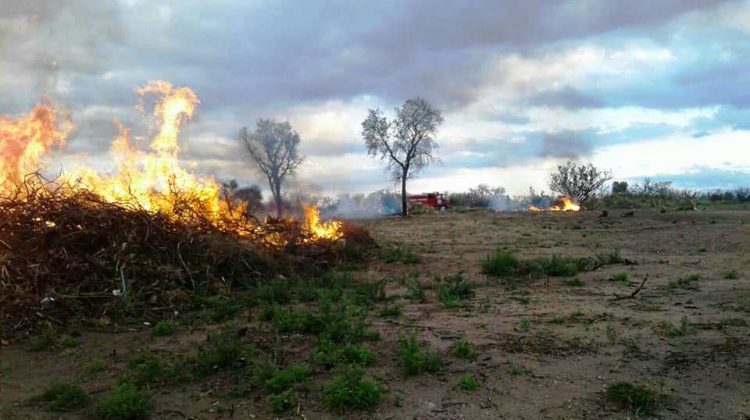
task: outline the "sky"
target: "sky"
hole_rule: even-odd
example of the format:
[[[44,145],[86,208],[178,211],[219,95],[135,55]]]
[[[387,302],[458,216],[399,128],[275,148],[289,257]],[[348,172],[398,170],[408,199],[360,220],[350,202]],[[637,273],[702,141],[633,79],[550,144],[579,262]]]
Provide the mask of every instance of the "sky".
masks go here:
[[[55,163],[61,168],[83,161],[105,170],[112,166],[108,147],[116,133],[115,118],[146,139],[152,129],[136,108],[135,88],[155,79],[193,88],[202,103],[182,134],[182,158],[200,171],[223,180],[236,179],[243,185],[261,182],[236,138],[242,126],[253,128],[259,118],[287,119],[300,135],[303,161],[293,187],[325,194],[367,192],[393,187],[383,163],[367,156],[360,128],[369,108],[380,108],[388,115],[405,100],[421,95],[442,111],[445,120],[437,136],[439,161],[410,182],[410,191],[462,191],[481,183],[503,187],[514,194],[547,189],[548,174],[557,164],[570,160],[592,163],[633,184],[647,177],[694,190],[750,186],[750,1],[692,0],[493,0],[275,1],[47,0],[0,0],[0,115],[20,115],[45,96],[66,107],[77,127],[64,150],[56,152]]]

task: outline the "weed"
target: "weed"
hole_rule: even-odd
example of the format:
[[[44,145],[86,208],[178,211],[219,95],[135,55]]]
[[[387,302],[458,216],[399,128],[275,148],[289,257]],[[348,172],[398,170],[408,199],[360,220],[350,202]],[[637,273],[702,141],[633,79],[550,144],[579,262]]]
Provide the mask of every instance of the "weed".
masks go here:
[[[61,412],[70,411],[82,408],[89,404],[90,398],[88,395],[79,385],[66,383],[62,383],[53,385],[45,390],[43,394],[31,400],[42,402],[46,409],[55,412]]]
[[[410,300],[415,301],[423,304],[426,300],[426,295],[424,286],[419,280],[415,278],[410,281],[407,286],[408,290],[407,298]]]
[[[314,362],[329,368],[340,365],[347,365],[370,366],[375,362],[377,354],[367,347],[354,344],[339,344],[329,341],[320,341],[313,356]]]
[[[526,271],[535,274],[543,274],[549,276],[573,276],[585,270],[588,263],[585,259],[574,258],[570,257],[565,257],[558,255],[553,255],[550,257],[541,257],[530,260],[526,264]]]
[[[59,343],[59,333],[55,329],[51,328],[47,328],[39,335],[35,337],[30,340],[28,349],[34,352],[45,351],[49,351],[54,349],[58,347]]]
[[[528,332],[530,328],[531,324],[531,321],[527,318],[522,318],[514,328],[516,331],[523,332]]]
[[[574,321],[577,321],[584,317],[584,313],[580,310],[578,309],[574,311],[569,315],[569,318]]]
[[[421,257],[415,254],[411,251],[403,246],[403,244],[397,244],[387,249],[383,258],[386,263],[396,263],[413,264],[417,264],[421,262]]]
[[[514,274],[518,269],[521,263],[512,251],[504,249],[496,249],[485,258],[481,263],[482,270],[484,274],[500,277],[505,277]]]
[[[81,345],[81,341],[78,339],[73,337],[67,336],[66,336],[59,341],[59,345],[64,348],[70,348],[77,347]]]
[[[241,367],[245,362],[248,349],[235,337],[216,335],[218,336],[210,336],[206,345],[200,346],[196,355],[189,361],[194,375],[201,377],[207,376],[221,369],[236,367]]]
[[[622,410],[626,410],[638,415],[648,415],[653,413],[659,404],[660,397],[656,392],[644,386],[622,381],[611,384],[607,387],[606,394],[606,399],[611,403],[615,405]]]
[[[467,339],[462,339],[455,343],[451,351],[454,356],[465,359],[470,359],[475,356],[475,352],[474,347]]]
[[[438,297],[445,308],[455,308],[463,305],[463,300],[469,297],[473,294],[471,287],[468,281],[464,278],[462,273],[457,273],[455,275],[444,277],[441,283],[436,290]]]
[[[572,287],[581,287],[585,285],[585,283],[577,277],[573,277],[575,278],[570,278],[565,280],[564,284],[567,286]]]
[[[467,373],[461,377],[458,383],[457,382],[457,387],[463,390],[468,391],[474,391],[482,387],[482,382],[478,379],[472,374]]]
[[[555,324],[564,324],[566,320],[566,317],[562,315],[556,315],[551,321],[550,319],[550,323]]]
[[[168,336],[173,334],[176,328],[176,323],[172,320],[161,320],[155,325],[151,335],[158,336]]]
[[[291,288],[288,280],[280,278],[276,278],[263,284],[255,289],[255,299],[259,302],[269,304],[288,304],[291,300]]]
[[[277,394],[290,389],[294,386],[303,382],[312,376],[313,371],[310,367],[304,364],[298,364],[290,366],[279,371],[265,382],[265,389],[270,393]]]
[[[657,326],[657,330],[664,335],[668,337],[676,337],[688,335],[691,331],[690,325],[687,317],[683,316],[678,327],[666,321],[662,322]]]
[[[384,390],[377,384],[369,380],[363,378],[364,371],[360,368],[346,368],[341,371],[338,376],[334,378],[333,382],[323,387],[323,403],[328,409],[336,411],[357,410],[368,410],[372,409],[380,403]]]
[[[620,264],[625,261],[621,254],[619,249],[614,249],[607,253],[603,253],[597,254],[595,258],[599,266]]]
[[[117,387],[109,394],[105,397],[100,406],[96,410],[98,417],[109,420],[138,420],[150,418],[155,408],[155,403],[153,398],[148,391],[139,389],[134,385],[130,383],[123,383]]]
[[[398,304],[393,305],[387,306],[381,309],[380,314],[381,317],[397,317],[401,315],[402,313],[402,306]]]
[[[405,375],[410,376],[416,375],[423,372],[435,373],[441,368],[442,363],[439,354],[431,351],[425,346],[421,345],[418,341],[416,332],[413,329],[409,337],[400,336],[398,342],[402,369]]]
[[[697,274],[692,274],[692,275],[678,279],[677,281],[670,281],[667,285],[667,289],[671,290],[682,289],[696,290],[699,288],[697,284],[700,278]]]
[[[99,358],[93,360],[84,366],[83,370],[86,375],[92,375],[104,371],[106,368],[106,364],[104,360]]]
[[[291,390],[287,390],[280,393],[268,396],[267,401],[271,409],[274,413],[279,414],[287,412],[293,408],[298,405],[298,400],[295,394],[290,391]]]
[[[623,272],[614,275],[608,280],[620,282],[625,282],[625,283],[629,281],[629,277],[628,273]]]
[[[534,370],[527,368],[521,367],[513,365],[510,365],[508,369],[508,373],[512,376],[528,376],[532,374]]]
[[[724,275],[724,279],[731,280],[733,280],[738,279],[739,275],[737,271],[735,270],[731,270]]]
[[[147,386],[151,387],[164,384],[177,382],[180,378],[180,371],[176,365],[165,359],[151,352],[145,351],[135,354],[128,362],[128,370],[125,376],[126,380],[138,386]]]

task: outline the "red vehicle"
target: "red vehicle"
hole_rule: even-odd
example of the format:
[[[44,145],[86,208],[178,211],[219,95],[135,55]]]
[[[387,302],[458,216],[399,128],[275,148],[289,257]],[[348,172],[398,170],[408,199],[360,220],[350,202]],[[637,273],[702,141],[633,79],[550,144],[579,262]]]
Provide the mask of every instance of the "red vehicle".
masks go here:
[[[412,206],[417,205],[425,207],[430,207],[439,210],[447,209],[451,206],[447,198],[443,193],[436,192],[434,193],[426,193],[418,195],[411,195],[407,197],[409,205]]]

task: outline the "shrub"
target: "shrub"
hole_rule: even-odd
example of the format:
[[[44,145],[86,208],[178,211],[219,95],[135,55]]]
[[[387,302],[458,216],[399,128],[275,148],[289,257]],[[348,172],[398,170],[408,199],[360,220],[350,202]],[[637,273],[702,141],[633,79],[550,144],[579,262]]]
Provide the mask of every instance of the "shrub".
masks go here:
[[[157,355],[147,351],[137,353],[128,360],[128,370],[125,375],[126,379],[136,385],[141,386],[152,386],[175,382],[179,380],[180,376],[178,368],[173,364]]]
[[[632,384],[628,382],[621,381],[612,384],[606,388],[606,398],[609,402],[614,404],[620,409],[628,411],[638,415],[648,415],[653,413],[657,407],[659,402],[659,397],[656,392],[646,387],[640,385]]]
[[[620,273],[616,274],[609,279],[612,281],[623,282],[627,282],[629,281],[629,277],[628,273],[622,272],[624,273]]]
[[[417,339],[416,331],[412,330],[411,334],[407,337],[401,336],[398,341],[402,369],[405,375],[410,376],[425,372],[433,373],[438,371],[441,367],[442,363],[439,354],[431,351],[427,348],[419,343]]]
[[[324,387],[323,392],[323,403],[328,409],[336,411],[343,411],[352,409],[357,410],[368,410],[373,408],[379,404],[383,393],[383,389],[375,383],[369,380],[363,379],[363,370],[359,368],[349,368],[344,370],[329,384]]]
[[[304,364],[298,364],[290,366],[279,371],[273,376],[265,382],[265,387],[267,391],[274,394],[278,394],[291,388],[295,385],[301,383],[312,376],[312,369],[308,366]]]
[[[244,364],[245,354],[248,350],[237,337],[221,336],[211,336],[207,344],[199,347],[197,354],[191,361],[193,372],[196,376],[200,377],[209,375],[220,369],[235,367],[239,367]]]
[[[520,265],[520,263],[518,259],[512,251],[503,249],[496,249],[485,258],[481,263],[483,273],[489,275],[500,277],[510,276],[516,272]]]
[[[456,275],[444,277],[441,283],[437,288],[436,292],[440,300],[445,308],[454,308],[462,305],[463,300],[469,297],[473,294],[471,286],[461,273],[454,274]]]
[[[739,276],[737,271],[735,270],[730,270],[732,271],[727,272],[724,277],[725,279],[732,280],[738,279]]]
[[[577,277],[573,277],[575,278],[570,278],[565,280],[565,284],[566,286],[575,287],[581,287],[585,285],[585,283]]]
[[[373,364],[377,357],[375,353],[367,347],[354,344],[337,344],[330,341],[320,341],[313,356],[313,360],[317,363],[329,368],[340,365],[348,365],[369,366]]]
[[[48,410],[56,412],[61,412],[70,411],[82,408],[89,404],[90,398],[86,392],[78,385],[65,383],[61,383],[53,385],[44,391],[42,395],[33,399],[43,403]]]
[[[468,391],[473,391],[479,389],[482,385],[481,381],[477,379],[474,375],[467,373],[461,377],[457,385],[460,389]]]
[[[455,343],[451,351],[453,355],[460,358],[469,359],[475,357],[475,351],[473,346],[467,339],[462,339]]]
[[[298,404],[298,400],[295,394],[288,390],[286,391],[268,396],[267,401],[273,412],[279,414],[286,412],[294,408]]]
[[[176,323],[172,320],[160,320],[154,327],[152,334],[155,336],[165,336],[172,335],[176,328]]]
[[[96,410],[98,417],[109,420],[142,420],[150,418],[155,408],[155,403],[153,398],[148,391],[139,389],[134,385],[130,383],[124,383],[115,388],[112,392],[105,397],[100,406]]]

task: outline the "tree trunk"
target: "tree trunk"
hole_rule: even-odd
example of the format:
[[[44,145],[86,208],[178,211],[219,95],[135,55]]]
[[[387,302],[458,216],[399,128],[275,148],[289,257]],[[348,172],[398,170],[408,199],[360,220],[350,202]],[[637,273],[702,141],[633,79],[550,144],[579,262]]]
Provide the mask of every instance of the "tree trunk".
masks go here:
[[[402,217],[407,217],[408,213],[407,201],[406,188],[406,178],[405,173],[402,179],[401,187],[402,209]]]

